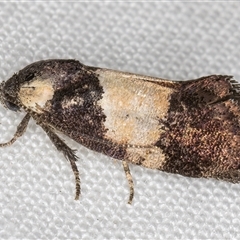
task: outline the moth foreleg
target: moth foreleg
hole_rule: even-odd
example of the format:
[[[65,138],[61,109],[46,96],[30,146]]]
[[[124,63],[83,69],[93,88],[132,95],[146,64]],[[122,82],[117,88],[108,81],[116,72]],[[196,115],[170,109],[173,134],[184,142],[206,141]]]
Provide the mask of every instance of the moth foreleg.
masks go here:
[[[77,161],[77,157],[75,154],[75,150],[74,150],[69,147],[65,143],[57,134],[52,131],[52,129],[45,125],[41,124],[40,125],[44,130],[47,134],[57,149],[58,150],[62,152],[66,158],[70,162],[75,178],[76,187],[76,191],[75,200],[78,200],[80,195],[80,181],[79,172],[77,166],[75,162]]]
[[[128,204],[131,204],[134,196],[134,185],[131,173],[129,167],[128,163],[124,160],[122,161],[123,167],[126,175],[126,179],[127,178],[130,190],[129,199]]]
[[[25,115],[25,116],[20,123],[17,128],[17,130],[14,135],[12,139],[9,141],[5,143],[0,143],[0,147],[3,147],[12,145],[18,138],[22,136],[25,132],[31,116],[30,115],[29,113]]]

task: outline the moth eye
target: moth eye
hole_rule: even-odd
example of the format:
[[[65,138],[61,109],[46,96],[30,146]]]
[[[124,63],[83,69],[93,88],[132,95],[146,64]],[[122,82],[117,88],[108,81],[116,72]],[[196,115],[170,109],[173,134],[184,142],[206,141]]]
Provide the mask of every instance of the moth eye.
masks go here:
[[[19,111],[20,109],[20,107],[15,104],[12,103],[8,101],[5,101],[5,106],[9,109],[13,111]]]
[[[31,73],[25,77],[25,81],[27,81],[27,82],[34,78],[34,74],[32,73]]]

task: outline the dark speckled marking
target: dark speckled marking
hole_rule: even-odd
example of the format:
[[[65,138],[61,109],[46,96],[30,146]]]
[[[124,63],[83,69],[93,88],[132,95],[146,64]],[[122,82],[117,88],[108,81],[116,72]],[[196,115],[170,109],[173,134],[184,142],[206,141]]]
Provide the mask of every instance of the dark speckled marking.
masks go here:
[[[239,106],[238,95],[235,89],[230,85],[230,77],[226,76],[210,76],[194,81],[183,83],[180,89],[172,95],[170,102],[171,102],[167,118],[164,122],[166,126],[166,131],[161,135],[159,141],[155,144],[162,149],[166,155],[167,161],[162,170],[173,173],[177,173],[191,177],[214,177],[234,182],[240,180],[239,175],[235,176],[230,175],[234,172],[239,170],[240,166],[240,140],[239,117]]]
[[[90,72],[77,61],[72,62],[66,62],[52,63],[56,65],[48,67],[51,71],[50,76],[54,81],[54,86],[55,92],[53,97],[48,106],[49,106],[48,111],[44,114],[42,116],[48,123],[68,136],[76,141],[93,150],[100,152],[117,159],[123,159],[125,154],[125,149],[123,146],[104,139],[104,135],[107,130],[104,126],[104,123],[106,119],[101,107],[97,103],[102,97],[103,89],[99,82],[98,76],[94,72]],[[48,75],[45,69],[42,69],[43,74]]]

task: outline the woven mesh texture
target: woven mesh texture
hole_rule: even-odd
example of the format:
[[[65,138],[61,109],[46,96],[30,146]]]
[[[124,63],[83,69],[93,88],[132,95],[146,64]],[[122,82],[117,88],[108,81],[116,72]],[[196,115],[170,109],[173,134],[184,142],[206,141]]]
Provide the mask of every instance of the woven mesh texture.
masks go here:
[[[135,197],[131,206],[127,204],[129,191],[125,175],[120,162],[91,151],[67,138],[67,143],[78,152],[79,160],[77,164],[80,171],[82,192],[80,201],[74,201],[75,187],[74,179],[70,166],[61,153],[57,151],[41,128],[31,121],[25,134],[14,145],[0,150],[0,239],[81,239],[218,239],[222,238],[235,239],[240,238],[240,186],[211,179],[192,179],[130,165],[135,184]],[[236,2],[214,3],[167,2],[161,3],[156,1],[147,3],[140,2],[125,3],[104,2],[82,3],[50,2],[0,3],[0,79],[6,80],[15,72],[32,62],[42,59],[57,58],[75,58],[85,64],[171,79],[191,79],[210,74],[227,74],[234,75],[236,79],[240,80],[240,4]],[[6,141],[12,137],[24,114],[12,112],[0,107],[0,142]]]

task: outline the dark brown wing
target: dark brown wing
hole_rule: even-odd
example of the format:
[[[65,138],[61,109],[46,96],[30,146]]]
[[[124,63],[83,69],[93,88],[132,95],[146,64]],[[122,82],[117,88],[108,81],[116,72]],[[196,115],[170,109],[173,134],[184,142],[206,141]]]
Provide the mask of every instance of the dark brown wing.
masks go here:
[[[183,83],[180,91],[173,94],[171,100],[171,105],[165,122],[167,127],[165,132],[161,136],[156,146],[161,147],[168,158],[163,170],[188,176],[199,177],[213,177],[235,182],[240,180],[239,168],[240,170],[240,121],[239,84],[228,76],[215,76],[204,77],[200,79]]]

